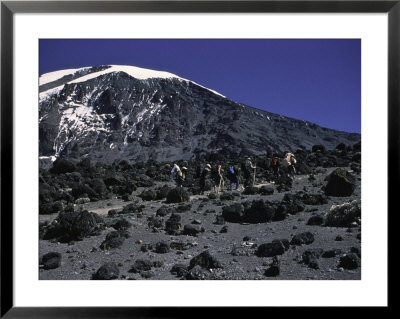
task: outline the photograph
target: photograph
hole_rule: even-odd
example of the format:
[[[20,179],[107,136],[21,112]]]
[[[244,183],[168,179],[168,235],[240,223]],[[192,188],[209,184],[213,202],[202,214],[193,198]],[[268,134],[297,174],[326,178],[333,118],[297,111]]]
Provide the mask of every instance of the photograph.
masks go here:
[[[264,39],[218,38],[210,39],[40,38],[38,46],[38,185],[38,280],[361,280],[361,38],[300,39]]]

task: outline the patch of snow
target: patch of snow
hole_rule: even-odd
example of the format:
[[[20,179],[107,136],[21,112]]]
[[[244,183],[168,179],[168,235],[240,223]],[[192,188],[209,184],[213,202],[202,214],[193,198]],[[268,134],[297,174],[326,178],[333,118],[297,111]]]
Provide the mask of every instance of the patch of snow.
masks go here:
[[[85,68],[72,69],[68,69],[62,70],[46,73],[40,76],[39,79],[39,84],[40,86],[57,80],[67,75],[71,75],[78,71],[86,69],[90,68],[89,67],[85,67]]]
[[[45,160],[50,159],[52,163],[53,162],[56,160],[56,156],[40,156],[39,159],[41,160]]]
[[[57,87],[56,87],[43,92],[39,93],[39,102],[41,102],[60,92],[63,89],[64,85],[62,85]]]

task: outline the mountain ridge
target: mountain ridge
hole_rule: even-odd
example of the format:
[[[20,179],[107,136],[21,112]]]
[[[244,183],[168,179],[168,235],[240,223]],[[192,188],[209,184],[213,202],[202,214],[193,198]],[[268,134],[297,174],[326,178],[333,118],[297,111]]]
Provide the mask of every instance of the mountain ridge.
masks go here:
[[[39,87],[39,155],[72,158],[91,158],[92,160],[109,162],[121,158],[134,162],[147,160],[168,161],[183,159],[203,158],[211,153],[219,153],[232,157],[247,155],[258,155],[269,149],[274,152],[280,152],[286,149],[310,148],[314,145],[320,144],[329,149],[341,143],[352,145],[360,141],[360,134],[343,132],[325,128],[307,121],[294,119],[265,111],[233,101],[214,91],[198,84],[170,73],[133,67],[146,73],[163,74],[164,77],[138,78],[122,70],[120,66],[97,66],[92,68],[72,69],[82,73],[75,75],[64,75],[54,81],[47,82]]]

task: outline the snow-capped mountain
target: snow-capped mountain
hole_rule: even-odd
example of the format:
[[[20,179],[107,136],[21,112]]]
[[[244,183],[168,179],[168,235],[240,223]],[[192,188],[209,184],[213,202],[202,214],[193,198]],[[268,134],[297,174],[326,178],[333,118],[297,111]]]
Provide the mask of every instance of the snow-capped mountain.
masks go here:
[[[328,148],[333,148],[340,143],[352,145],[360,140],[360,135],[330,130],[305,121],[297,120],[253,108],[233,101],[214,91],[189,80],[167,72],[156,71],[130,66],[111,65],[64,70],[43,74],[39,79],[39,148],[40,156],[79,158],[89,157],[96,161],[112,162],[116,159],[125,159],[131,161],[141,161],[150,159],[160,161],[172,161],[178,159],[189,159],[217,152],[230,156],[264,153],[267,147],[274,151],[293,150],[300,148],[308,149],[317,144],[321,144]]]

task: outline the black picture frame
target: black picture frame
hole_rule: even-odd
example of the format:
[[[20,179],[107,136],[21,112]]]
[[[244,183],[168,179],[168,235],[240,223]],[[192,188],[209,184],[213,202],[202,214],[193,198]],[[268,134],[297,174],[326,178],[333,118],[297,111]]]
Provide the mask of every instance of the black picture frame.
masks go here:
[[[58,308],[29,308],[15,307],[13,301],[13,168],[13,23],[14,13],[93,13],[152,12],[168,13],[233,12],[255,13],[260,12],[280,13],[297,12],[328,13],[388,13],[388,170],[388,217],[390,221],[389,211],[394,207],[394,202],[399,184],[399,137],[400,73],[400,0],[392,1],[378,1],[364,0],[348,1],[344,0],[328,1],[315,0],[301,1],[264,1],[259,1],[1,1],[1,280],[1,317],[10,318],[132,318],[162,317],[167,318],[188,317],[188,309],[175,307],[167,308],[137,308],[123,307],[115,308],[109,307],[101,308],[97,307],[79,308],[74,307]],[[210,309],[204,309],[194,312],[198,315]],[[391,243],[389,231],[388,248]],[[214,309],[213,314],[222,315]],[[223,311],[226,316],[226,309],[218,309]],[[390,297],[388,303],[390,309]]]

